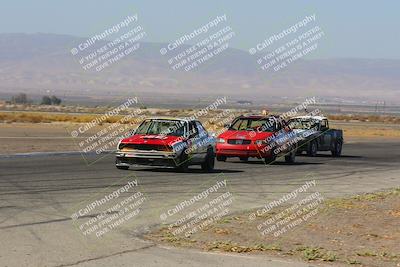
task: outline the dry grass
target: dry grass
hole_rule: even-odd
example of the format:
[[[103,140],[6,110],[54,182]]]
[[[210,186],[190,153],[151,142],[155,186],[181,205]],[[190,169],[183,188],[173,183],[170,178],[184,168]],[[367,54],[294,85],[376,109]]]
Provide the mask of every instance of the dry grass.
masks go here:
[[[351,121],[372,122],[390,123],[393,124],[400,124],[400,117],[398,116],[378,115],[365,115],[350,114],[346,115],[330,115],[327,117],[331,120],[342,121],[347,121],[347,122]]]
[[[400,138],[400,128],[398,125],[390,124],[385,124],[377,125],[373,122],[369,123],[362,123],[361,122],[359,126],[358,123],[346,124],[342,124],[335,122],[336,123],[331,123],[331,127],[343,130],[344,134],[345,140],[351,138],[351,139],[358,138],[376,139],[383,138]]]
[[[10,123],[14,122],[35,123],[65,122],[76,123],[86,123],[100,117],[102,113],[94,114],[61,113],[49,112],[23,112],[19,111],[5,112],[0,112],[0,122]],[[147,116],[156,116],[179,117],[189,117],[193,116],[193,111],[189,110],[167,110],[159,109],[157,110],[140,113]],[[104,123],[115,123],[119,121],[125,115],[116,115],[118,116],[113,116],[104,121]],[[219,111],[210,111],[207,117],[201,117],[200,120],[205,121],[209,121],[209,119],[217,115]],[[217,123],[209,122],[210,125],[214,125]],[[239,115],[239,113],[235,113],[235,115]]]
[[[399,245],[400,235],[398,229],[398,219],[400,215],[400,188],[395,188],[391,190],[362,194],[349,197],[328,199],[318,207],[318,213],[314,216],[288,230],[286,234],[275,237],[274,235],[260,235],[258,226],[265,222],[266,216],[258,216],[253,220],[248,220],[250,212],[236,213],[223,218],[226,222],[222,224],[217,221],[187,237],[183,235],[173,235],[170,229],[165,225],[144,236],[151,240],[178,247],[187,247],[196,248],[208,251],[219,251],[233,253],[252,253],[272,255],[284,257],[293,257],[309,262],[336,262],[337,266],[351,265],[374,266],[378,267],[399,266],[400,255]],[[282,205],[276,212],[270,211],[270,215],[277,214],[287,207]]]
[[[35,123],[65,122],[80,123],[85,123],[90,122],[95,119],[99,117],[99,115],[93,114],[71,114],[65,113],[61,114],[57,113],[35,112],[30,113],[26,112],[0,112],[0,122],[10,123],[14,122]],[[115,123],[119,121],[124,116],[115,116],[107,118],[104,122],[107,123]]]
[[[339,115],[333,115],[328,118],[336,120],[331,122],[331,127],[343,129],[345,138],[400,138],[400,128],[395,125],[400,123],[400,118],[396,117],[380,116]],[[20,123],[47,123],[56,122],[85,123],[90,122],[99,117],[101,113],[99,114],[88,114],[41,112],[28,112],[15,111],[11,112],[0,112],[0,122],[9,123],[17,122]],[[146,111],[145,116],[162,116],[185,117],[193,116],[195,111],[191,110],[175,110],[160,109],[152,111]],[[204,123],[205,127],[212,131],[217,132],[223,128],[223,124],[229,121],[224,122],[222,118],[216,121],[210,119],[217,116],[223,111],[213,110],[205,117],[199,119]],[[102,122],[107,123],[118,123],[123,117],[123,115],[110,117]],[[241,114],[239,110],[229,113],[234,117]],[[344,121],[357,121],[354,123],[340,125]],[[379,122],[384,123],[380,125],[373,124]],[[361,121],[360,126],[356,123]],[[128,121],[123,123],[130,123]]]
[[[398,129],[389,129],[381,127],[379,128],[370,127],[372,128],[356,129],[344,129],[344,135],[345,137],[354,138],[400,138],[400,130]]]

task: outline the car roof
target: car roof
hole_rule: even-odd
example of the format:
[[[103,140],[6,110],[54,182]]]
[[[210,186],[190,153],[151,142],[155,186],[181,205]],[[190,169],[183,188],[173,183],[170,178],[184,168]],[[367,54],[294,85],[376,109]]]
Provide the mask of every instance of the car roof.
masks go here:
[[[327,117],[323,116],[298,116],[291,118],[294,119],[307,119],[322,120],[327,119]]]
[[[254,114],[250,114],[248,115],[241,115],[238,117],[236,118],[240,118],[257,119],[267,119],[272,117],[277,118],[282,118],[278,115],[262,115]]]
[[[184,118],[170,117],[151,117],[144,119],[147,120],[167,120],[172,121],[170,120],[180,121],[187,122],[194,121],[198,121],[196,120],[192,120]]]
[[[271,114],[266,115],[258,114],[243,114],[238,117],[251,118],[267,118],[269,117],[276,116]]]

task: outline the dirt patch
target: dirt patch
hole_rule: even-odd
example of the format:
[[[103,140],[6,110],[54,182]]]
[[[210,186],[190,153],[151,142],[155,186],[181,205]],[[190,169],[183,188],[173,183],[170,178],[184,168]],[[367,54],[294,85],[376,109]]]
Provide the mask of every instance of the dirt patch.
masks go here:
[[[400,139],[400,125],[396,124],[369,122],[347,122],[331,121],[330,125],[332,128],[343,129],[345,141],[351,139],[373,139],[377,140],[385,138],[392,139]]]
[[[266,221],[267,219],[285,209],[285,207],[274,209],[262,216],[258,216],[253,220],[249,220],[249,215],[254,214],[253,211],[225,217],[218,221],[187,237],[173,235],[171,229],[162,228],[145,237],[151,240],[175,246],[193,247],[209,251],[220,251],[236,253],[264,253],[276,256],[301,258],[306,261],[321,262],[330,262],[335,265],[378,266],[400,266],[400,188],[390,191],[359,195],[349,198],[340,198],[327,200],[318,206],[318,210],[316,214],[277,237],[270,235],[262,236],[257,226]]]

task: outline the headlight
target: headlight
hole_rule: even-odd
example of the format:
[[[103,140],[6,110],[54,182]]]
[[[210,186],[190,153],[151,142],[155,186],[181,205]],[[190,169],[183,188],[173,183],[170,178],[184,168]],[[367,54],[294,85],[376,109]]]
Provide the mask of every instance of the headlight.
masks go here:
[[[225,143],[225,139],[221,138],[217,138],[216,141],[216,143]]]

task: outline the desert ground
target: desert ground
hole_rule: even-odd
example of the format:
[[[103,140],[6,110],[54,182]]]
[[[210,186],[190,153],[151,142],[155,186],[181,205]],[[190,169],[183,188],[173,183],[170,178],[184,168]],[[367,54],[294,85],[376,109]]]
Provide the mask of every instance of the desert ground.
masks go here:
[[[265,266],[266,259],[270,266],[400,266],[398,225],[400,208],[399,188],[399,163],[400,125],[396,118],[340,116],[330,120],[330,127],[344,130],[344,145],[342,158],[332,158],[329,153],[320,153],[316,158],[298,156],[294,165],[289,165],[279,160],[270,166],[254,159],[246,163],[235,160],[217,162],[215,173],[205,175],[197,168],[192,168],[189,173],[181,174],[159,168],[133,168],[124,172],[115,168],[113,153],[83,153],[81,145],[98,133],[109,133],[115,125],[126,131],[136,127],[138,122],[118,124],[122,116],[91,125],[90,131],[74,136],[74,132],[87,125],[100,114],[83,113],[43,112],[0,112],[0,160],[2,189],[0,197],[6,204],[1,209],[0,237],[11,242],[2,244],[1,250],[6,252],[0,259],[6,266],[39,266],[44,264],[43,258],[46,254],[46,266],[91,266],[128,265],[134,257],[139,265],[156,266],[162,261],[167,266],[202,266],[204,261],[217,262],[221,266],[246,266],[250,260],[253,266]],[[79,204],[88,203],[88,197],[111,191],[131,178],[138,179],[149,197],[149,201],[144,207],[142,216],[132,222],[113,231],[101,240],[85,240],[71,220],[71,215]],[[216,180],[226,177],[236,201],[230,212],[198,232],[186,237],[172,234],[167,221],[160,221],[160,212],[180,202],[183,196],[189,197],[200,191],[206,181]],[[316,189],[325,198],[314,210],[316,214],[279,237],[261,236],[257,226],[286,209],[288,203],[250,221],[249,216],[267,202],[274,200],[307,182],[309,176],[316,180]],[[199,118],[209,131],[216,132],[223,130],[223,121],[211,121],[212,117]],[[178,110],[150,110],[146,116],[183,116],[189,114]],[[116,149],[114,145],[107,148],[108,152]],[[59,238],[65,240],[66,244],[59,244]],[[57,247],[58,254],[50,254]]]

